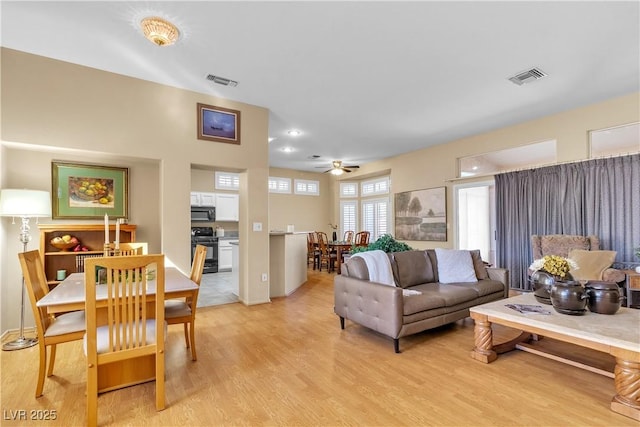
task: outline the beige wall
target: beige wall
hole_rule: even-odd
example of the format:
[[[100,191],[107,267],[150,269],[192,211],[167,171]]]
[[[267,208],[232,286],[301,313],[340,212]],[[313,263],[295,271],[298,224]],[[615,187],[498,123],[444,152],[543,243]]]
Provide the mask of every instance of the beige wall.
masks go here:
[[[269,230],[277,230],[286,231],[289,224],[294,225],[295,231],[323,231],[330,234],[331,229],[328,224],[337,222],[338,218],[332,216],[333,206],[335,199],[334,188],[332,176],[328,174],[305,172],[287,169],[271,168],[269,172],[270,176],[277,177],[290,178],[292,187],[295,179],[314,180],[320,182],[320,196],[312,196],[297,195],[293,193],[287,194],[269,193]]]
[[[268,200],[267,188],[268,166],[268,109],[204,95],[3,48],[2,53],[2,110],[1,133],[3,144],[16,143],[4,152],[1,159],[3,188],[11,186],[50,190],[50,158],[66,160],[81,158],[93,163],[105,163],[104,158],[131,163],[131,196],[141,201],[131,204],[130,218],[146,221],[140,227],[149,227],[149,239],[159,239],[159,249],[168,256],[166,260],[188,273],[190,261],[190,230],[189,195],[191,188],[191,164],[198,164],[213,168],[229,168],[243,171],[244,184],[240,195],[241,219],[238,226],[246,237],[246,244],[241,248],[240,299],[247,304],[269,302],[269,286],[259,281],[261,274],[268,271]],[[198,102],[240,110],[242,115],[242,145],[201,141],[196,138],[196,106]],[[0,275],[2,292],[2,331],[17,327],[19,315],[13,290],[21,278],[15,251],[8,248],[2,254]],[[19,238],[11,219],[2,219],[3,236],[8,246]],[[265,226],[263,232],[248,232],[247,224],[260,220]],[[11,168],[18,176],[6,174],[7,168]],[[143,192],[149,185],[153,189],[148,193]],[[143,202],[152,194],[151,203]],[[139,179],[145,180],[139,187]]]
[[[453,220],[453,185],[468,181],[451,181],[457,175],[457,158],[484,153],[551,139],[557,139],[557,160],[562,162],[588,159],[589,149],[589,131],[640,121],[640,93],[635,93],[577,109],[462,139],[363,165],[358,171],[350,174],[349,180],[378,173],[384,170],[391,170],[391,192],[395,193],[413,190],[447,186],[447,242],[406,242],[415,248],[453,247],[455,243]],[[334,214],[337,215],[337,206],[334,206]]]

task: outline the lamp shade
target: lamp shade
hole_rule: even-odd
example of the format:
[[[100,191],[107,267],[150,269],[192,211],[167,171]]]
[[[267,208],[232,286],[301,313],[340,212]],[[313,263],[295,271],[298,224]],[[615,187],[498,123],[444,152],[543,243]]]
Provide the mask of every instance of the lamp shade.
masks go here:
[[[45,191],[21,189],[2,189],[0,192],[0,216],[25,217],[51,217],[51,201],[49,192]]]

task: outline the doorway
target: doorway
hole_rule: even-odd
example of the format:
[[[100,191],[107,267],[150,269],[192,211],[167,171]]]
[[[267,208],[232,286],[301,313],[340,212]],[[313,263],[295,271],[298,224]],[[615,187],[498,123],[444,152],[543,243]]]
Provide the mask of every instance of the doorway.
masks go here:
[[[480,249],[483,260],[495,266],[496,260],[495,238],[496,234],[495,205],[495,185],[493,181],[485,181],[458,185],[454,187],[454,191],[456,238],[456,248],[469,250]]]

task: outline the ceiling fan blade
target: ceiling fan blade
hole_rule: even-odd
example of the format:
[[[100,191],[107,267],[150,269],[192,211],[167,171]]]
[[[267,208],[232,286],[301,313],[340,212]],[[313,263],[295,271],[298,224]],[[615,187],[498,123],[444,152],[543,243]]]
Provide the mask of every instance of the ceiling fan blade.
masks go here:
[[[341,167],[343,168],[339,168],[345,172],[349,173],[353,172],[350,170],[345,168],[345,167]]]
[[[343,166],[344,168],[348,168],[355,169],[359,168],[359,165],[350,165],[348,166]]]

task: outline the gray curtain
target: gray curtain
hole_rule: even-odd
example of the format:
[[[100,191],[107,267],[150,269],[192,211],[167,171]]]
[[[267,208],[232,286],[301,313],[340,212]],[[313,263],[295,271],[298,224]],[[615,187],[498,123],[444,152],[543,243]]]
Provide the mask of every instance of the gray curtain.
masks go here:
[[[530,235],[562,234],[581,235],[597,235],[600,239],[600,248],[617,251],[616,262],[638,262],[634,254],[633,248],[640,246],[640,154],[591,160],[495,175],[496,188],[497,256],[498,266],[509,269],[512,288],[528,289],[527,268],[533,262]]]

